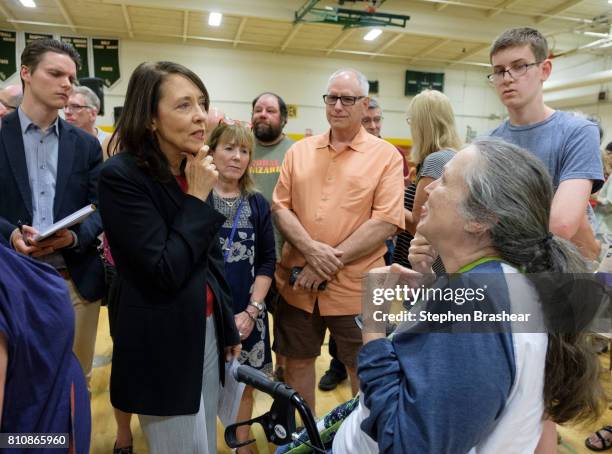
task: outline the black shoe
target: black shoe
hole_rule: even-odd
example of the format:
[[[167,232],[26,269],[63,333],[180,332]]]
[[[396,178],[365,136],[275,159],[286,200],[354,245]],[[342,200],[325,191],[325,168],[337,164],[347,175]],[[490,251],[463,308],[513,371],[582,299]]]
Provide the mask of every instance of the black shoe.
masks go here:
[[[126,447],[116,448],[116,442],[113,448],[113,454],[133,454],[133,449],[132,445]]]
[[[319,381],[318,388],[323,391],[330,391],[336,388],[338,384],[347,379],[347,374],[340,375],[335,371],[330,369],[326,371]]]

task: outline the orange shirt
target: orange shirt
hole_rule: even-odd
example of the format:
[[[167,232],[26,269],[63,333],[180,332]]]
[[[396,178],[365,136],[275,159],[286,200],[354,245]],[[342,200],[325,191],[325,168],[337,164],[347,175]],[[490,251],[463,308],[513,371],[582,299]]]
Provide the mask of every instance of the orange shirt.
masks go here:
[[[394,146],[370,134],[362,127],[347,149],[338,153],[330,144],[330,132],[300,140],[289,149],[283,162],[279,179],[273,194],[273,211],[291,209],[312,239],[336,247],[347,238],[369,219],[379,219],[404,229],[403,194],[404,185],[402,161]],[[369,269],[384,265],[385,244],[381,241],[380,246],[370,254],[345,265],[328,285],[326,290],[320,292],[294,291],[287,281],[292,267],[306,265],[305,257],[287,241],[283,247],[281,259],[275,274],[277,286],[282,296],[290,304],[312,314],[317,298],[321,315],[346,315],[361,313],[362,277]]]

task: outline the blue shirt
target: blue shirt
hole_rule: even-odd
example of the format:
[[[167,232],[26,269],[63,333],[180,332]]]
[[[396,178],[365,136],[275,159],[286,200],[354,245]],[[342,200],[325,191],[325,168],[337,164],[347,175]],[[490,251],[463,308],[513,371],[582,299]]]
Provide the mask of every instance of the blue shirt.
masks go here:
[[[40,231],[54,224],[53,211],[58,163],[59,139],[58,119],[45,131],[41,130],[25,113],[22,109],[18,107],[18,112],[22,133],[29,180],[32,196],[33,219],[32,226]]]
[[[598,191],[603,184],[603,170],[599,146],[599,134],[597,126],[592,122],[569,113],[557,110],[547,119],[538,123],[521,126],[511,125],[508,119],[488,134],[500,138],[530,151],[544,163],[553,181],[554,191],[558,188],[560,182],[571,179],[580,179],[593,180],[592,192]]]
[[[29,182],[31,188],[33,217],[32,226],[39,231],[46,229],[54,223],[54,205],[57,176],[59,148],[59,123],[57,118],[45,132],[35,124],[19,106],[18,111],[24,146]],[[40,260],[48,263],[58,269],[66,268],[65,261],[60,251],[41,257]]]
[[[504,408],[515,378],[515,359],[511,333],[466,333],[434,332],[428,333],[399,332],[391,340],[383,339],[370,342],[363,346],[359,354],[358,374],[365,405],[371,412],[361,424],[361,429],[377,442],[380,453],[402,453],[407,452],[445,454],[466,453],[490,434]],[[486,301],[496,309],[510,311],[510,301],[500,264],[496,261],[479,265],[463,275],[454,285],[465,288],[483,288],[482,282],[487,282]]]
[[[66,284],[62,278],[47,265],[19,254],[0,244],[0,332],[7,338],[8,362],[0,433],[71,433],[73,427],[77,454],[89,453],[90,431],[90,418],[89,399],[82,370],[72,350],[74,335],[74,313]],[[75,406],[74,419],[71,413],[71,391],[74,387]],[[61,452],[56,449],[43,449],[35,451],[41,454]],[[7,449],[2,452],[15,453],[24,451]]]

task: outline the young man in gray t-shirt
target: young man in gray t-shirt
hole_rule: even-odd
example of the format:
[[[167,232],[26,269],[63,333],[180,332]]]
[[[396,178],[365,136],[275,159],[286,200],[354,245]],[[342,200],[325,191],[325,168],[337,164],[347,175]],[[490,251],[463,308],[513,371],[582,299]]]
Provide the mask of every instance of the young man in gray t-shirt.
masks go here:
[[[584,256],[590,259],[596,259],[600,250],[586,215],[587,204],[591,193],[599,190],[603,183],[603,172],[599,148],[599,136],[597,126],[588,120],[555,110],[545,105],[543,99],[543,83],[549,78],[552,68],[546,40],[537,30],[529,28],[515,28],[504,32],[494,43],[490,52],[490,59],[493,71],[488,77],[508,112],[509,118],[489,134],[520,146],[532,152],[542,160],[547,167],[553,180],[555,192],[550,215],[550,232],[576,243]]]
[[[543,84],[550,76],[552,69],[546,40],[537,30],[529,28],[516,28],[505,31],[494,42],[490,51],[490,61],[493,69],[488,78],[508,112],[509,118],[489,134],[520,146],[532,152],[544,162],[552,177],[555,193],[551,208],[549,227],[550,232],[573,242],[585,257],[593,260],[598,257],[600,248],[587,218],[586,211],[590,194],[598,190],[603,185],[603,172],[599,148],[599,136],[597,127],[592,123],[564,112],[554,110],[543,103]],[[557,438],[554,422],[546,419],[536,454],[556,452]]]

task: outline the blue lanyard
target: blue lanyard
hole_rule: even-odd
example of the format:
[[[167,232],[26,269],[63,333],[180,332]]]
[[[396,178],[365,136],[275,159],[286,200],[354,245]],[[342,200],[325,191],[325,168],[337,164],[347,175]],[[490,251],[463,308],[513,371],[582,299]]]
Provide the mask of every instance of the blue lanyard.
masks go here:
[[[241,195],[241,199],[239,204],[237,210],[233,223],[232,227],[231,232],[226,241],[226,245],[225,250],[223,255],[224,259],[224,263],[227,263],[227,259],[230,251],[233,244],[233,241],[237,227],[237,222],[238,224],[239,217],[244,200]]]

